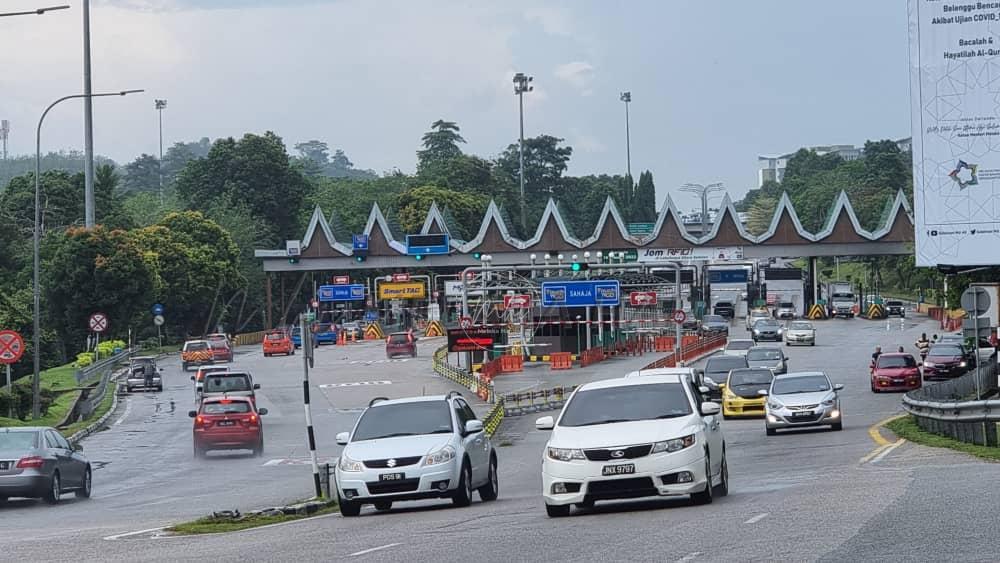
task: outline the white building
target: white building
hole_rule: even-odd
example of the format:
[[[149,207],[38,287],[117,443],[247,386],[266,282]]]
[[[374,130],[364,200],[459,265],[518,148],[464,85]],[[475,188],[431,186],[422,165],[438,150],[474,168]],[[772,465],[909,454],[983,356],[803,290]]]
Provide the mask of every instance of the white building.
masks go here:
[[[778,156],[758,156],[758,189],[767,181],[782,182],[784,177],[788,160],[796,153],[792,152]],[[856,160],[863,157],[863,147],[856,147],[852,145],[825,145],[819,146],[807,147],[819,155],[836,154],[846,161]],[[906,138],[895,141],[902,152],[910,152],[912,144],[911,138]]]

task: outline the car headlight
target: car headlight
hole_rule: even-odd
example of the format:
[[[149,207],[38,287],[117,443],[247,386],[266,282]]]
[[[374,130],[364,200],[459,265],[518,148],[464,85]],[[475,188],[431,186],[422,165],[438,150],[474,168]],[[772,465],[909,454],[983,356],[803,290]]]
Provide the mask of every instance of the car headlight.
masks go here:
[[[759,329],[753,329],[753,333],[755,334],[759,334],[760,333]]]
[[[346,455],[342,454],[337,465],[341,471],[348,472],[359,472],[363,471],[363,464],[359,461],[353,460]]]
[[[924,367],[932,367],[932,363],[927,361],[926,361],[923,363]]]
[[[666,452],[670,453],[682,450],[695,444],[695,435],[693,434],[679,438],[665,441],[655,442],[651,453],[657,453]]]
[[[427,455],[425,462],[425,465],[434,465],[446,463],[455,458],[456,452],[452,446],[447,445],[440,449]]]
[[[835,401],[833,400],[835,399],[829,399],[822,401],[822,405],[825,406],[833,406]]]
[[[773,400],[768,401],[768,407],[771,409],[780,409],[785,408],[783,404],[777,401],[772,399]]]
[[[784,329],[779,327],[777,331],[779,333],[777,334],[782,334],[784,331]]]
[[[548,457],[555,460],[562,461],[581,460],[586,459],[582,450],[580,449],[572,449],[548,447],[547,452]]]
[[[726,387],[723,394],[725,398],[730,399],[735,399],[738,397],[728,388],[730,387]]]
[[[959,363],[959,367],[965,367],[967,366],[967,362],[966,361],[962,361]]]

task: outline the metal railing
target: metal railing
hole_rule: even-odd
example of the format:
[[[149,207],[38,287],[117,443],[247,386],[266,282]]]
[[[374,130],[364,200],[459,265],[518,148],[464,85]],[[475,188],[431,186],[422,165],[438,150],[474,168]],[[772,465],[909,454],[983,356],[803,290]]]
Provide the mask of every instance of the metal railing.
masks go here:
[[[139,348],[131,348],[123,351],[107,359],[92,365],[84,370],[78,370],[76,375],[78,383],[89,380],[95,377],[100,377],[96,386],[86,391],[86,398],[81,395],[71,412],[71,420],[84,420],[91,416],[105,398],[108,384],[117,385],[116,379],[121,370],[116,368],[123,361],[128,359],[130,355],[138,352]],[[87,372],[81,377],[82,372]]]
[[[499,427],[504,417],[503,399],[495,399],[494,387],[492,381],[488,382],[464,369],[447,363],[448,350],[446,345],[437,349],[433,354],[432,367],[437,374],[458,384],[468,389],[481,397],[485,396],[494,402],[492,407],[484,418],[484,427],[488,435],[492,436]]]
[[[919,427],[926,431],[950,437],[963,442],[991,446],[998,446],[997,424],[1000,420],[1000,399],[976,400],[977,389],[981,396],[991,396],[998,388],[996,360],[991,358],[986,364],[955,379],[923,387],[905,394],[902,401],[904,410],[914,416]]]
[[[107,358],[101,360],[84,368],[76,370],[75,374],[76,382],[80,384],[100,376],[109,371],[113,370],[114,366],[123,360],[129,357],[129,354],[136,352],[137,348],[124,350]]]

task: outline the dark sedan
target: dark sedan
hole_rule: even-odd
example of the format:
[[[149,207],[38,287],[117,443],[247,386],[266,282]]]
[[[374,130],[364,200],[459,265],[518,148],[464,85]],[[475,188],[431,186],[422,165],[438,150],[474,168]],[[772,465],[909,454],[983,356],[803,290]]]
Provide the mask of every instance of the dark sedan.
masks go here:
[[[771,341],[782,341],[784,329],[778,321],[769,318],[765,318],[755,322],[752,331],[752,337],[754,341],[770,340]]]
[[[708,358],[704,370],[703,375],[706,385],[711,390],[707,397],[712,401],[721,402],[722,398],[722,393],[718,385],[726,382],[729,376],[730,371],[734,369],[744,369],[749,367],[746,359],[743,355],[735,356],[719,355]]]
[[[951,344],[936,344],[931,346],[923,365],[923,376],[925,380],[934,379],[952,378],[962,375],[968,370],[969,366],[966,353],[963,347]]]
[[[92,488],[92,471],[88,459],[82,455],[80,446],[73,446],[60,434],[52,428],[36,427],[0,427],[0,504],[10,497],[42,498],[50,504],[58,503],[63,493],[73,491],[78,498],[90,498]]]

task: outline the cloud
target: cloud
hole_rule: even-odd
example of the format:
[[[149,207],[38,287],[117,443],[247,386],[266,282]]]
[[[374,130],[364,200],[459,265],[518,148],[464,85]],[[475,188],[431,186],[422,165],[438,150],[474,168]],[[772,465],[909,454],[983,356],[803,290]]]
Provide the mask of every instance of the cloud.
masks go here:
[[[591,153],[603,153],[607,151],[607,146],[598,136],[575,128],[571,128],[568,143],[576,151]]]
[[[595,77],[594,67],[590,63],[583,61],[575,61],[557,66],[555,70],[555,76],[578,89],[582,95],[588,95],[592,94],[591,86]]]
[[[565,36],[571,36],[573,32],[574,26],[571,17],[567,11],[551,6],[534,6],[524,11],[524,17],[527,21],[540,24],[545,33],[552,35]]]

